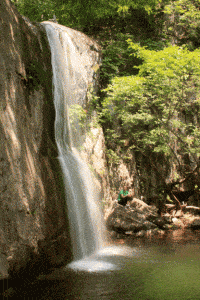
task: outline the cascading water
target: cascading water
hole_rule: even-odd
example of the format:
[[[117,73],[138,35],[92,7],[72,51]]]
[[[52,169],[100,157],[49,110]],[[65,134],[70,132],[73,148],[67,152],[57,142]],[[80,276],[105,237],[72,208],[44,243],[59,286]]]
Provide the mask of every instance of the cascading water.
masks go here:
[[[86,92],[89,85],[89,73],[90,57],[89,53],[84,54],[79,47],[74,41],[73,36],[73,32],[82,39],[81,33],[72,30],[64,26],[49,22],[42,22],[43,26],[45,27],[51,50],[53,77],[53,86],[54,102],[56,114],[55,123],[55,136],[59,154],[59,160],[62,168],[65,186],[68,211],[73,251],[74,261],[66,267],[86,271],[101,271],[112,270],[117,267],[111,263],[104,261],[104,257],[113,255],[128,256],[132,255],[132,250],[126,247],[104,247],[107,245],[106,232],[103,218],[97,203],[95,187],[90,171],[87,165],[81,158],[78,149],[81,145],[83,141],[78,120],[74,120],[73,107],[77,105],[84,105],[86,98]],[[83,41],[86,45],[88,41]]]
[[[86,91],[88,86],[87,77],[87,69],[81,64],[81,55],[74,44],[66,27],[48,22],[42,22],[46,30],[51,50],[53,75],[53,87],[54,101],[56,113],[55,128],[55,136],[59,152],[59,158],[62,168],[66,191],[66,195],[72,242],[74,260],[81,259],[90,255],[96,251],[103,248],[105,244],[105,232],[104,223],[95,197],[93,180],[87,165],[81,158],[77,150],[77,146],[81,137],[78,133],[78,123],[74,137],[70,128],[70,107],[75,104],[83,103],[84,93],[80,93],[81,89]]]

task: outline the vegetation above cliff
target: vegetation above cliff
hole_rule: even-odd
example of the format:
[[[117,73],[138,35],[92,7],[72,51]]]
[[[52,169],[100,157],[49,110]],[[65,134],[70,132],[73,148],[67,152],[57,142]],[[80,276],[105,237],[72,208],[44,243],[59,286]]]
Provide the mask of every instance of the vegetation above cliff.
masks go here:
[[[27,17],[32,21],[36,21],[40,22],[50,19],[55,15],[58,22],[63,25],[71,27],[78,27],[82,30],[87,29],[87,30],[98,31],[103,26],[111,27],[118,24],[119,30],[122,29],[124,33],[128,32],[127,28],[135,24],[135,19],[140,20],[140,30],[144,29],[150,26],[154,31],[162,31],[162,35],[172,39],[174,43],[186,43],[196,47],[199,47],[200,21],[199,9],[200,5],[199,0],[110,0],[108,1],[102,0],[31,0],[11,0],[17,7],[21,14]]]
[[[55,14],[57,19],[60,24],[73,27],[75,26],[79,26],[83,28],[85,26],[94,26],[100,21],[108,19],[116,18],[120,16],[124,16],[128,13],[130,8],[137,9],[143,9],[148,12],[152,12],[156,5],[160,3],[160,0],[111,0],[107,1],[103,0],[45,0],[11,0],[18,8],[20,12],[24,15],[28,17],[33,21],[38,21],[46,20],[53,17]]]
[[[163,188],[170,176],[170,183],[181,182],[187,178],[191,178],[190,188],[200,187],[199,160],[200,146],[199,111],[200,105],[199,94],[200,78],[200,21],[199,0],[112,0],[108,1],[102,0],[90,1],[72,0],[13,0],[21,13],[36,21],[42,21],[50,19],[55,15],[58,23],[81,30],[95,38],[102,46],[103,61],[100,73],[100,87],[99,100],[92,101],[95,108],[99,110],[99,119],[104,128],[109,162],[117,165],[122,158],[127,164],[133,163],[133,152],[136,156],[138,172],[141,176],[144,165],[141,161],[145,161],[147,169],[153,169],[160,179]],[[151,184],[140,176],[140,190],[145,190],[145,183],[151,189]]]

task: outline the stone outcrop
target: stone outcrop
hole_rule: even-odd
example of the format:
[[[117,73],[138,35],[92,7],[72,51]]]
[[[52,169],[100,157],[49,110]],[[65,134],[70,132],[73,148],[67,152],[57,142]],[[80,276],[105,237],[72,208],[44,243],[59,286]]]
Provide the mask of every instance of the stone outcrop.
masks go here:
[[[0,5],[0,127],[1,148],[0,153],[0,274],[2,278],[9,276],[12,280],[19,279],[27,283],[35,280],[39,274],[46,274],[53,268],[61,266],[72,260],[71,245],[67,217],[67,208],[61,170],[58,159],[58,153],[54,135],[55,112],[52,94],[52,79],[51,54],[44,27],[40,24],[31,22],[26,18],[21,16],[9,0],[2,0]],[[73,36],[73,41],[80,51],[88,56],[85,65],[88,75],[88,86],[85,87],[83,107],[87,108],[89,99],[86,95],[90,88],[95,90],[100,56],[98,46],[91,40],[83,34],[72,29],[68,29],[69,34]],[[96,148],[104,141],[98,137]]]
[[[200,228],[200,211],[198,207],[188,206],[186,206],[181,209],[183,210],[173,211],[172,214],[172,221],[176,229],[177,228],[182,228],[195,230],[199,230]]]
[[[54,251],[48,252],[48,266],[57,265],[71,260],[71,249],[68,229],[68,223],[65,212],[65,199],[61,171],[57,157],[57,149],[54,137],[54,125],[55,113],[52,95],[52,81],[51,54],[44,28],[39,24],[32,24],[25,18],[21,17],[9,0],[2,0],[0,4],[0,58],[0,148],[0,265],[0,272],[3,277],[8,275],[8,269],[17,272],[25,266],[24,257],[26,261],[41,253],[37,241],[43,241],[47,248],[53,245],[52,239],[59,232],[57,244],[54,243]]]
[[[124,236],[143,237],[147,237],[158,234],[164,234],[165,230],[188,229],[197,230],[195,229],[200,229],[200,224],[199,207],[184,206],[181,210],[176,211],[175,205],[166,205],[166,211],[163,215],[158,214],[158,209],[154,206],[148,205],[141,200],[135,198],[125,206],[119,205],[117,201],[113,202],[111,208],[107,211],[106,222],[107,226],[113,238],[118,237]]]
[[[102,128],[99,125],[95,124],[95,116],[91,120],[91,125],[90,129],[86,134],[84,142],[82,146],[81,155],[82,159],[86,161],[89,166],[92,173],[95,186],[95,191],[97,194],[97,198],[101,200],[101,207],[105,214],[109,208],[111,204],[111,197],[109,181],[109,176],[106,162],[105,149],[105,140]]]
[[[135,198],[125,206],[119,205],[116,200],[113,204],[107,217],[106,223],[109,230],[127,234],[134,233],[144,230],[148,230],[158,228],[160,218],[157,213],[157,208],[148,205],[141,200]]]

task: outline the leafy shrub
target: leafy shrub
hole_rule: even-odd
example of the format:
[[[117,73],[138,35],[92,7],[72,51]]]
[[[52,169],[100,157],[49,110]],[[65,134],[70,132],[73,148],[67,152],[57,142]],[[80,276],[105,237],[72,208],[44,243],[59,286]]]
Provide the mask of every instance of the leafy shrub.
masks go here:
[[[199,0],[174,0],[176,1],[171,1],[165,5],[164,10],[166,17],[166,23],[165,30],[167,34],[171,38],[173,42],[180,45],[185,44],[190,44],[191,49],[196,48],[200,46],[200,11]]]
[[[191,52],[185,47],[171,46],[159,51],[151,50],[134,43],[129,39],[130,48],[139,59],[143,60],[143,64],[138,67],[139,71],[138,76],[115,77],[112,82],[106,89],[107,96],[102,103],[101,119],[105,129],[108,147],[116,149],[117,145],[122,145],[122,140],[129,139],[129,147],[143,153],[154,152],[159,153],[168,157],[173,157],[181,167],[181,156],[188,155],[193,163],[197,163],[200,151],[200,134],[198,113],[200,106],[200,95],[199,91],[200,85],[200,50],[196,50]]]
[[[125,76],[139,73],[138,72],[138,69],[133,67],[139,65],[142,61],[141,59],[131,56],[132,50],[128,48],[127,41],[128,38],[134,38],[128,34],[116,33],[112,39],[108,40],[102,42],[102,48],[103,59],[101,69],[101,80],[104,86],[115,76]]]

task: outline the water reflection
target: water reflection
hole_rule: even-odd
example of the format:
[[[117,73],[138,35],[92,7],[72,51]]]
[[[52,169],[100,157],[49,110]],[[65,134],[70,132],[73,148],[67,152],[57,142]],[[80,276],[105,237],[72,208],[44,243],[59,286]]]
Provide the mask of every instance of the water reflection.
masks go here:
[[[100,250],[96,253],[94,254],[97,256],[119,256],[132,257],[136,251],[136,249],[127,246],[111,245],[113,246],[106,247]]]
[[[83,268],[71,268],[68,266],[58,270],[40,280],[40,282],[33,286],[33,289],[28,291],[28,297],[14,298],[17,299],[26,299],[51,300],[55,299],[74,300],[91,300],[95,299],[114,300],[123,299],[130,300],[134,299],[147,300],[196,300],[200,299],[200,251],[199,241],[200,233],[192,233],[188,231],[184,235],[180,233],[176,235],[177,239],[175,241],[173,233],[168,233],[165,238],[147,239],[141,240],[127,240],[127,247],[109,247],[97,253],[90,260],[91,264],[87,271],[85,267],[89,261],[83,262]]]
[[[126,241],[129,247],[116,246],[106,248],[96,254],[96,258],[100,261],[110,263],[117,268],[107,271],[97,272],[93,269],[94,273],[71,271],[74,277],[72,289],[70,294],[63,295],[64,299],[104,299],[108,300],[113,299],[133,299],[156,300],[165,300],[200,299],[200,262],[199,239],[199,233],[193,233],[189,231],[175,231],[161,237],[157,236],[156,239],[132,240],[131,239]],[[49,298],[53,300],[58,298]]]

